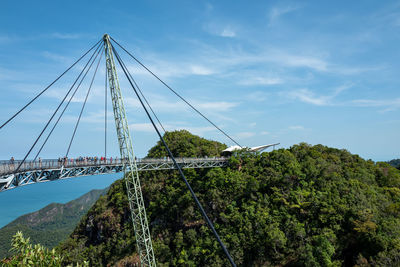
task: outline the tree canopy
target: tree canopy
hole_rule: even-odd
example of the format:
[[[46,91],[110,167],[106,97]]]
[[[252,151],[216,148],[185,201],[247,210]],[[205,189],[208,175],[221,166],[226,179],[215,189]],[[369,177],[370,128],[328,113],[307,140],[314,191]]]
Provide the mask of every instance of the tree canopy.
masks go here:
[[[259,154],[240,152],[230,157],[229,168],[198,169],[185,169],[186,176],[237,264],[243,266],[365,266],[370,264],[378,266],[400,266],[400,172],[389,164],[367,161],[346,151],[319,145],[313,146],[302,143],[287,149],[281,149]],[[156,171],[140,173],[156,258],[159,266],[227,266],[227,260],[197,209],[190,195],[176,171]],[[57,248],[64,256],[64,263],[79,262],[84,259],[95,265],[115,264],[122,266],[138,262],[133,229],[123,179],[114,183],[106,196],[101,197],[79,224],[68,240]],[[202,139],[183,131],[166,133],[166,138],[177,156],[214,156],[226,146]],[[166,156],[159,144],[148,152],[150,157]]]

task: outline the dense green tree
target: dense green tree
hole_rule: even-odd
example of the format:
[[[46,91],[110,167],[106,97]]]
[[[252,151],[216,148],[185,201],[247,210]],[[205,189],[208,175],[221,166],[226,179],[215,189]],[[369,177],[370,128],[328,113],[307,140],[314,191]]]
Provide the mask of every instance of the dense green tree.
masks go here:
[[[388,164],[367,161],[346,151],[319,145],[313,146],[302,143],[287,149],[281,149],[259,154],[244,151],[236,153],[230,158],[229,167],[197,170],[189,169],[184,171],[199,199],[236,262],[240,266],[400,266],[400,194],[399,171]],[[227,266],[228,262],[215,239],[197,209],[189,193],[176,171],[141,172],[142,184],[158,266]],[[82,220],[69,239],[57,248],[65,255],[64,262],[68,263],[88,259],[92,265],[118,264],[123,260],[127,266],[138,261],[135,251],[134,237],[124,185],[121,179],[113,184],[108,194],[100,199]],[[165,134],[176,156],[207,156],[202,151],[208,151],[210,157],[218,154],[217,148],[222,150],[224,146],[180,131]],[[149,156],[165,157],[165,151],[158,144],[149,151]]]
[[[33,245],[30,242],[30,238],[24,238],[22,232],[17,232],[12,239],[12,243],[11,250],[14,254],[10,258],[4,259],[0,262],[2,266],[7,267],[5,266],[15,267],[19,266],[26,267],[39,267],[43,266],[50,267],[57,267],[61,266],[62,262],[62,256],[55,251],[54,249],[50,250],[46,248],[39,244]],[[88,262],[84,261],[82,262],[84,263],[73,265],[77,267],[82,266],[89,266]]]

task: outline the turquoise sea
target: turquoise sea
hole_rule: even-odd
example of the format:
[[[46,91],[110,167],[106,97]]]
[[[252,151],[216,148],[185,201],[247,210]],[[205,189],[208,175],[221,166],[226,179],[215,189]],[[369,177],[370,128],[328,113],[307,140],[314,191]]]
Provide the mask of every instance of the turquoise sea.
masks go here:
[[[102,189],[107,187],[116,180],[122,177],[122,174],[111,174],[81,177],[34,184],[23,186],[0,193],[0,228],[4,226],[23,214],[33,212],[40,209],[53,202],[61,203],[65,203],[77,198],[93,189]]]

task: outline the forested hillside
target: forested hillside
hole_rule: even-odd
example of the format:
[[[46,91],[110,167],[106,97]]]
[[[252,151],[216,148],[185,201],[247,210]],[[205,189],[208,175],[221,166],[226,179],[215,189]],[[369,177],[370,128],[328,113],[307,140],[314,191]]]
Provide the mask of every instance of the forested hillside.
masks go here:
[[[65,204],[53,203],[35,212],[21,216],[7,225],[0,229],[0,259],[11,254],[10,250],[11,246],[11,238],[17,231],[21,231],[30,238],[33,243],[39,243],[48,248],[53,248],[68,237],[72,232],[81,218],[102,194],[103,195],[107,192],[107,188],[102,190],[93,190],[85,194],[80,197]]]
[[[186,175],[236,262],[240,266],[367,266],[371,264],[377,266],[400,266],[400,172],[389,164],[367,161],[346,151],[318,145],[314,146],[302,143],[293,147],[260,154],[239,153],[231,158],[229,168],[222,168],[195,170],[185,170]],[[216,241],[200,215],[189,193],[175,171],[140,172],[156,258],[159,266],[227,266],[228,263]],[[87,260],[94,266],[104,266],[108,265],[127,266],[138,261],[135,251],[135,240],[123,181],[119,180],[112,185],[107,195],[101,197],[83,218],[68,240],[58,246],[65,263]],[[176,156],[217,156],[223,145],[194,136],[185,131],[167,133],[167,141]],[[149,156],[166,156],[165,151],[158,144],[149,151]]]

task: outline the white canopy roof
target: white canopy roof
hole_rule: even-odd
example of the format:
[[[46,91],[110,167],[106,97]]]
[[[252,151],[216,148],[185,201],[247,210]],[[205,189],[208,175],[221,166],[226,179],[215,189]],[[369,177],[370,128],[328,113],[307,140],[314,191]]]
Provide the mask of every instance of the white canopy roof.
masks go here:
[[[260,145],[262,146],[250,147],[251,148],[247,147],[233,146],[229,147],[226,149],[221,152],[232,152],[237,150],[246,149],[250,151],[256,152],[260,152],[264,150],[269,147],[278,145],[281,143],[274,143],[276,144]]]

